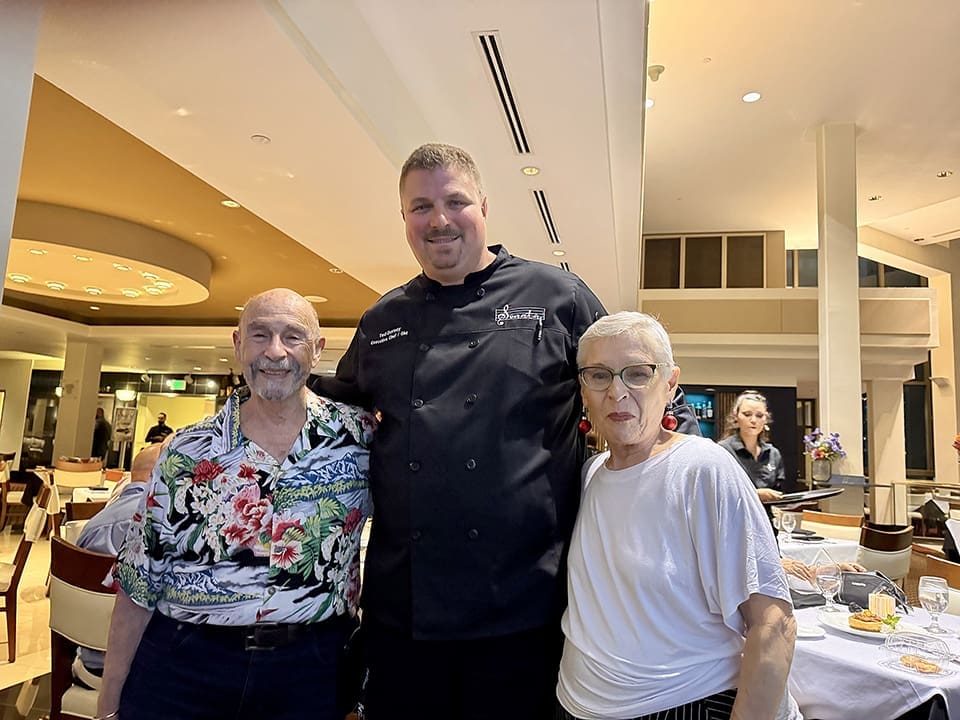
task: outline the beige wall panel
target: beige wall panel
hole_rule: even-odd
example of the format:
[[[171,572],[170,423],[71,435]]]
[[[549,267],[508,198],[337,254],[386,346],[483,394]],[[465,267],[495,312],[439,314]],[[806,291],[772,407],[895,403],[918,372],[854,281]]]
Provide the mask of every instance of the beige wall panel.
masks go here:
[[[700,300],[643,300],[643,311],[658,317],[670,333],[780,333],[780,302],[765,300],[711,300],[707,303]]]
[[[926,299],[860,299],[860,321],[862,334],[907,334],[928,335],[932,332],[930,302]]]
[[[816,334],[818,330],[818,308],[816,300],[791,300],[780,303],[782,314],[781,323],[783,333],[790,333]]]
[[[785,232],[781,231],[766,231],[765,252],[766,274],[766,288],[786,288],[785,236]]]

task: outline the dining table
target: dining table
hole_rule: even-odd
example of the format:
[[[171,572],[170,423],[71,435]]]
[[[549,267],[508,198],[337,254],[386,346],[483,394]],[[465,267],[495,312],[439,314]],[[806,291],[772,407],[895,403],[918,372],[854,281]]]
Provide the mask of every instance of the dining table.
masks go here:
[[[793,611],[799,628],[788,685],[805,718],[821,720],[884,719],[898,718],[925,705],[939,695],[948,717],[960,717],[960,617],[942,614],[940,624],[953,632],[948,636],[934,636],[946,643],[955,660],[945,661],[939,674],[927,675],[911,671],[889,662],[893,656],[882,649],[887,635],[852,632],[846,622],[848,613],[845,609],[827,618],[822,608],[806,608]],[[903,630],[918,631],[923,635],[931,617],[924,609],[914,608],[900,622]]]
[[[856,562],[859,544],[857,541],[831,538],[824,538],[820,540],[804,540],[799,535],[787,539],[782,532],[779,541],[781,555],[808,565],[816,565],[822,562],[845,563],[851,563]]]

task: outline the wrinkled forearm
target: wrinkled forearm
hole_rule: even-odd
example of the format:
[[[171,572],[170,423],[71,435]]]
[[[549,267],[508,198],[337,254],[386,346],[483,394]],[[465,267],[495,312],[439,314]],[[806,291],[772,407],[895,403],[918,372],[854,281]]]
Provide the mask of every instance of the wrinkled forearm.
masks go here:
[[[791,614],[770,609],[756,622],[748,626],[738,686],[738,692],[731,716],[732,720],[771,720],[775,718],[783,696],[792,660],[796,633],[796,620]]]
[[[121,692],[140,641],[153,612],[136,605],[122,590],[118,592],[111,620],[101,688],[98,699],[97,710],[98,717],[118,710]]]

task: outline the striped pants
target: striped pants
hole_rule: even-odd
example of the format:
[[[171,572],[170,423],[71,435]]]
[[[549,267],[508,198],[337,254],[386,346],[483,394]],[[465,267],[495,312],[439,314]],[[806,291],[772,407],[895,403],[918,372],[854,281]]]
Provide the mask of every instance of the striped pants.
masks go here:
[[[640,716],[632,720],[729,720],[737,693],[737,689],[731,689],[676,707]],[[569,713],[558,703],[554,720],[580,720]]]

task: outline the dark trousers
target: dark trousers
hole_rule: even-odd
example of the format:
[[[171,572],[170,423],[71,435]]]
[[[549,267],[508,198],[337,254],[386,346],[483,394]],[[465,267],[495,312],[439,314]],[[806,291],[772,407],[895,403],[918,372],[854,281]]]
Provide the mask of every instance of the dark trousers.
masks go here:
[[[673,708],[637,717],[632,720],[729,720],[737,692],[733,689],[725,691]],[[555,720],[579,720],[574,716],[567,712],[558,702],[556,708]]]
[[[365,707],[368,720],[422,720],[426,718],[442,718],[446,720],[502,720],[506,718],[522,718],[526,720],[553,720],[556,684],[563,639],[558,625],[494,638],[457,641],[419,641],[365,619],[364,630],[369,677],[365,692]]]
[[[349,620],[339,618],[317,624],[290,644],[270,649],[245,649],[243,635],[239,628],[228,629],[177,622],[155,611],[144,633],[122,691],[119,713],[121,718],[151,720],[342,720],[343,716],[337,709],[336,687],[339,656],[351,627]]]

